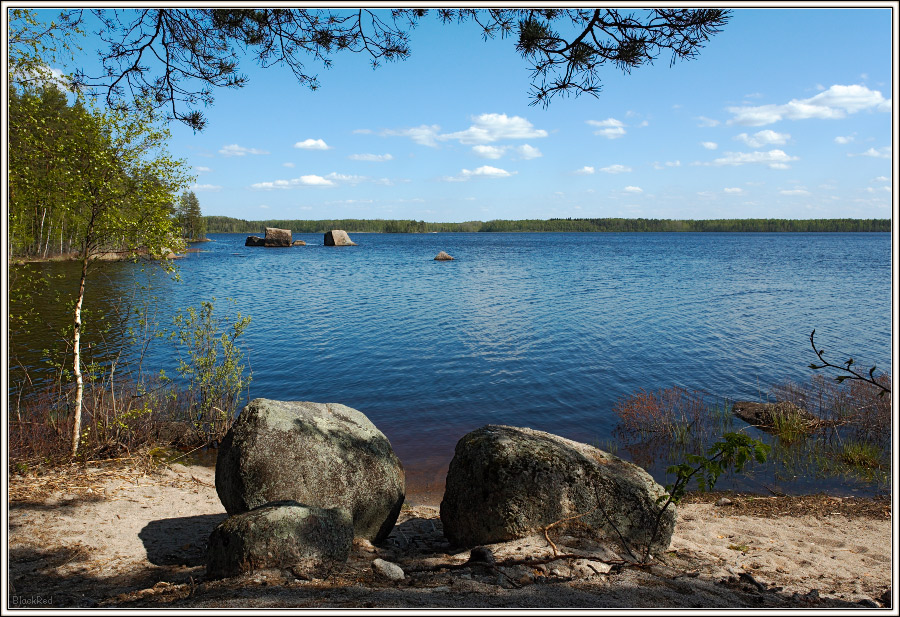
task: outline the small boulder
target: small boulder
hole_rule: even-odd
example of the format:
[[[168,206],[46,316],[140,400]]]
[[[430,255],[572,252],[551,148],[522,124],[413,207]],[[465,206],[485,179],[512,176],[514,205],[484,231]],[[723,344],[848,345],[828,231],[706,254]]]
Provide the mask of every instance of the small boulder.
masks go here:
[[[445,252],[441,250],[438,254],[434,259],[434,260],[439,261],[446,261],[453,260],[454,258]]]
[[[301,240],[295,240],[294,242],[293,240],[292,246],[306,246],[307,243],[305,241]]]
[[[342,230],[332,230],[324,234],[324,246],[355,246],[358,244],[352,242],[346,231]]]
[[[658,552],[668,548],[674,527],[675,513],[671,504],[662,515],[658,531],[653,533],[660,507],[656,500],[666,493],[643,469],[596,448],[541,431],[500,425],[487,425],[464,436],[458,443],[449,467],[440,515],[445,535],[452,544],[466,546],[489,544],[521,538],[538,532],[549,524],[580,514],[579,521],[592,527],[608,539],[618,542],[620,536],[634,548],[642,549],[652,541],[651,551]]]
[[[399,565],[379,558],[376,558],[372,563],[373,570],[378,575],[392,581],[402,581],[405,577],[405,573]]]
[[[386,437],[360,411],[335,403],[288,402],[254,398],[241,412],[220,444],[217,457],[215,483],[220,500],[229,514],[241,513],[273,501],[294,500],[307,505],[325,508],[344,508],[352,514],[355,536],[379,543],[388,537],[399,515],[405,496],[405,476],[403,468]]]
[[[258,236],[248,236],[245,242],[245,246],[250,246],[254,247],[261,246],[265,246],[265,239]]]
[[[265,227],[265,236],[264,247],[290,247],[292,244],[292,234],[290,230]]]
[[[294,501],[282,501],[267,504],[247,512],[229,517],[213,529],[208,542],[207,575],[212,578],[229,577],[256,570],[272,568],[285,569],[290,568],[308,578],[318,578],[325,575],[337,564],[347,562],[353,539],[353,523],[349,512],[342,508],[327,509],[307,506]]]

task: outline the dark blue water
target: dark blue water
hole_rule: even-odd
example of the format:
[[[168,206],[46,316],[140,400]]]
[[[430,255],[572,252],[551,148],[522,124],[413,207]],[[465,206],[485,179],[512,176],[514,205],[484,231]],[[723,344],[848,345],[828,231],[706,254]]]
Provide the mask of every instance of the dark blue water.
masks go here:
[[[450,460],[455,443],[464,433],[490,422],[526,426],[589,442],[610,440],[617,421],[611,410],[616,400],[640,388],[654,389],[676,385],[734,399],[764,399],[771,384],[810,378],[809,363],[816,359],[809,344],[810,330],[834,361],[852,355],[859,364],[891,371],[891,250],[889,234],[587,234],[459,234],[353,234],[356,247],[324,247],[321,234],[294,234],[310,245],[285,249],[244,248],[245,234],[214,234],[178,264],[182,282],[163,284],[164,314],[215,297],[223,311],[228,297],[252,320],[244,341],[252,370],[251,397],[343,403],[362,411],[389,437],[414,482],[438,475]],[[163,347],[148,359],[174,372]],[[441,249],[457,258],[451,262],[432,261]]]

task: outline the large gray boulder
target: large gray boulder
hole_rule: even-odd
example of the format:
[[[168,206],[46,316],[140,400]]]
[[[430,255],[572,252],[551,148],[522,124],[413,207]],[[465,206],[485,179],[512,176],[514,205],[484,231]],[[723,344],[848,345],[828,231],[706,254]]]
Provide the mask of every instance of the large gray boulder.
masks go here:
[[[265,227],[265,236],[264,247],[290,247],[292,244],[292,234],[291,230]]]
[[[259,398],[252,401],[244,408],[227,433],[218,450],[215,485],[220,499],[228,514],[240,513],[273,501],[294,500],[309,506],[347,509],[351,514],[356,536],[378,543],[387,538],[395,524],[405,497],[405,476],[403,468],[386,437],[359,411],[339,404],[307,402],[286,402]]]
[[[440,514],[445,536],[453,545],[472,546],[512,540],[536,533],[549,524],[576,515],[588,513],[578,519],[617,543],[620,536],[634,549],[642,549],[650,542],[660,506],[656,499],[666,493],[643,469],[596,448],[541,431],[501,425],[487,425],[464,436],[457,444],[449,469]],[[665,550],[670,542],[675,520],[674,506],[668,506],[652,545],[652,552]]]
[[[346,231],[342,230],[332,230],[324,234],[324,246],[355,246],[358,244],[352,242]]]
[[[217,526],[209,536],[207,558],[207,575],[212,578],[228,577],[260,569],[291,569],[307,578],[320,578],[328,574],[333,566],[347,561],[353,541],[353,523],[349,512],[342,508],[327,509],[307,506],[294,501],[281,501],[268,504],[244,513],[231,516]]]

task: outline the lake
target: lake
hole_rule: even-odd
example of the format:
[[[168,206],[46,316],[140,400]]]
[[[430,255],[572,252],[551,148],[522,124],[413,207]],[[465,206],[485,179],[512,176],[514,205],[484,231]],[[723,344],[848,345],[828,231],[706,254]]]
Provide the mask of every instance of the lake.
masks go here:
[[[439,234],[351,234],[358,247],[324,247],[321,234],[293,234],[309,246],[278,249],[243,247],[247,234],[215,234],[178,262],[181,283],[158,277],[159,322],[168,325],[174,312],[215,296],[217,311],[230,308],[225,298],[233,298],[240,313],[253,317],[243,343],[252,369],[251,397],[342,403],[362,411],[388,436],[407,470],[408,482],[422,490],[438,489],[458,438],[487,422],[526,426],[602,446],[616,440],[614,402],[638,390],[679,386],[731,400],[764,400],[772,384],[808,380],[815,357],[809,342],[810,331],[834,362],[853,356],[858,365],[891,372],[891,234],[611,233],[549,234],[443,233]],[[133,264],[102,264],[88,291],[99,311],[128,291]],[[170,348],[159,344],[147,356],[146,366],[175,374]],[[447,251],[455,261],[434,262],[437,252]],[[47,264],[45,268],[64,270],[72,265]]]

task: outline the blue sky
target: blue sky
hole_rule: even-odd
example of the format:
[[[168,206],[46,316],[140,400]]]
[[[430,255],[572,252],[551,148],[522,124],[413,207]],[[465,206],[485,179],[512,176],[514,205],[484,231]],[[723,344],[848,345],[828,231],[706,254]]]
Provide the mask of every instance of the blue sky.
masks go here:
[[[250,83],[240,90],[216,90],[214,105],[204,110],[210,125],[200,134],[173,122],[171,152],[189,163],[198,177],[193,187],[204,213],[251,219],[391,218],[442,221],[568,217],[725,218],[891,218],[893,199],[893,97],[891,9],[736,9],[729,24],[694,59],[669,65],[668,55],[626,76],[611,66],[602,73],[603,90],[598,97],[554,99],[548,108],[529,105],[530,67],[515,52],[513,39],[484,41],[473,24],[442,25],[432,16],[411,32],[411,58],[372,69],[363,55],[335,55],[333,68],[317,71],[322,87],[315,93],[297,83],[287,68],[260,69],[249,56],[240,66]]]

